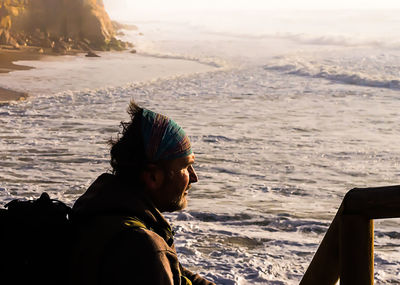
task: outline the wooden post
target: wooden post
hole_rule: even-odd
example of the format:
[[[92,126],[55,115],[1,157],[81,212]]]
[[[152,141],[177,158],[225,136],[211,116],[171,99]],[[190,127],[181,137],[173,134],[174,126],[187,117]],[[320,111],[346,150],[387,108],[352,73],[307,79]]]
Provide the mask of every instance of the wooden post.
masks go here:
[[[343,208],[342,205],[338,211],[313,258],[311,263],[303,277],[299,285],[335,285],[339,277],[339,230]]]
[[[345,214],[341,216],[340,231],[340,285],[372,285],[374,282],[374,261],[373,252],[374,244],[373,221],[361,215],[347,215]]]
[[[340,208],[318,249],[300,283],[302,285],[331,285],[335,284],[340,276],[340,285],[372,285],[374,281],[374,254],[373,250],[374,246],[373,219],[394,218],[400,217],[400,185],[393,186],[366,188],[355,188],[347,192]]]

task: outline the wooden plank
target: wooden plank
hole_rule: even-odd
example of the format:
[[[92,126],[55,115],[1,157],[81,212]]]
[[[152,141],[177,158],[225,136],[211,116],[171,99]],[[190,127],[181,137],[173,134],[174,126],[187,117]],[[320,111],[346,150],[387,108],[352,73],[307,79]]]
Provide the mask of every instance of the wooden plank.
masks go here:
[[[340,232],[340,285],[372,285],[374,282],[374,259],[373,254],[374,250],[373,221],[363,216],[357,215],[341,215]]]
[[[355,188],[349,191],[346,195],[343,202],[344,206],[344,214],[349,214],[362,215],[370,219],[395,218],[400,216],[400,186],[390,186],[386,187],[362,188]]]

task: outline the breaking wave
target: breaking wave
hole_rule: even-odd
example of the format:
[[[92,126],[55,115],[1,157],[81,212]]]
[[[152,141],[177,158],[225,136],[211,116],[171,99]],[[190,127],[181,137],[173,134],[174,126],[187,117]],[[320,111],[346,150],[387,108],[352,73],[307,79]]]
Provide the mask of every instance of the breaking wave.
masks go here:
[[[358,47],[369,47],[392,48],[400,48],[400,42],[383,38],[358,38],[345,35],[315,35],[304,33],[281,32],[275,33],[259,33],[255,32],[249,33],[241,33],[225,31],[214,31],[208,30],[207,33],[219,36],[253,40],[267,40],[276,39],[287,40],[298,44],[322,46]]]
[[[318,58],[312,58],[278,57],[276,61],[264,66],[264,70],[270,70],[277,71],[282,73],[306,77],[321,78],[336,82],[360,86],[383,88],[398,90],[400,89],[399,67],[394,63],[400,59],[397,57],[393,58],[392,66],[388,66],[388,59],[386,55],[384,61],[378,58],[368,58],[362,57],[358,58],[344,59],[339,56],[335,58],[330,58],[322,60]]]
[[[163,53],[151,52],[141,51],[137,53],[144,56],[146,56],[165,59],[176,59],[192,61],[207,65],[218,68],[227,67],[228,63],[220,59],[212,57],[207,57],[201,58],[188,55],[177,54],[167,53]]]

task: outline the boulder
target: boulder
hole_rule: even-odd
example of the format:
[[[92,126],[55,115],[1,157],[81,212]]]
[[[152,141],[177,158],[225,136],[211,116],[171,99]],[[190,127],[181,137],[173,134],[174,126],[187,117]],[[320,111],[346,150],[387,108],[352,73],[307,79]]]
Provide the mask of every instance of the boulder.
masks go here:
[[[0,44],[7,45],[9,43],[10,35],[8,30],[2,29],[0,32]]]
[[[53,52],[61,54],[66,54],[71,50],[71,46],[62,39],[57,40],[59,41],[54,42],[54,45],[52,49]]]
[[[16,40],[12,37],[10,37],[8,43],[10,45],[15,49],[20,49],[20,46]]]
[[[122,41],[117,39],[114,37],[112,37],[108,44],[109,49],[122,51],[122,50],[126,49],[126,47],[125,42]]]
[[[92,51],[88,51],[88,54],[87,52],[86,57],[101,57]]]
[[[55,46],[55,42],[48,38],[44,38],[46,39],[41,39],[40,42],[40,46],[44,48],[54,48]]]

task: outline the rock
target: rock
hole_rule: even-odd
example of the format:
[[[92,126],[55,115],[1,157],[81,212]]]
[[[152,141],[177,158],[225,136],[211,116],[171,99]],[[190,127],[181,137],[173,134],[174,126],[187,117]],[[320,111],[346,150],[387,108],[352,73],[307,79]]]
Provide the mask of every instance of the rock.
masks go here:
[[[128,43],[121,40],[117,39],[114,37],[109,41],[108,46],[108,50],[114,50],[119,51],[126,50],[128,48],[133,47],[133,44]]]
[[[45,39],[41,39],[40,42],[40,46],[44,48],[54,48],[55,46],[55,42],[50,40],[51,39],[47,38]]]
[[[114,41],[115,29],[104,7],[103,1],[97,0],[0,0],[0,41],[7,43],[9,42],[8,36],[10,35],[16,39],[20,46],[25,40],[26,45],[41,46],[63,52],[69,50],[72,46],[76,47],[80,45],[86,50],[90,49],[99,50],[107,50],[111,49],[120,50],[127,47],[122,41]],[[26,33],[22,40],[15,36],[24,31]],[[60,36],[68,46],[58,44]],[[83,41],[87,44],[84,45],[78,43]]]
[[[9,40],[10,36],[9,31],[3,29],[0,33],[0,44],[4,44],[5,45],[9,43]]]
[[[28,41],[27,40],[28,45],[34,46],[38,46],[40,47],[42,43],[42,41],[40,39],[38,34],[33,34],[29,36]]]
[[[20,47],[20,46],[16,39],[11,36],[8,30],[2,29],[0,32],[0,44],[7,45],[9,45],[13,47],[13,49],[19,49]]]
[[[53,52],[62,54],[66,54],[67,52],[71,50],[71,47],[61,39],[60,40],[54,43],[54,47],[52,48]]]
[[[20,45],[18,43],[14,38],[10,38],[10,42],[9,42],[12,47],[17,50],[21,49],[20,48]]]
[[[85,38],[81,41],[84,43],[88,45],[88,47],[91,43],[90,40],[89,40],[86,38]]]
[[[134,25],[124,24],[120,23],[116,21],[111,21],[112,25],[114,29],[115,30],[117,31],[122,29],[127,30],[138,30],[138,27]]]
[[[135,54],[137,51],[134,49],[133,48],[130,52],[130,53]]]
[[[25,38],[23,34],[18,34],[14,36],[14,38],[20,46],[26,46],[26,42]]]
[[[108,46],[108,49],[118,50],[122,50],[121,44],[120,43],[118,39],[117,41],[117,39],[113,37],[109,42],[107,46]]]
[[[77,49],[80,50],[85,51],[89,51],[91,50],[89,46],[89,45],[84,42],[77,42],[76,45]]]
[[[86,55],[86,57],[100,57],[100,56],[93,52],[94,51],[89,51]]]

